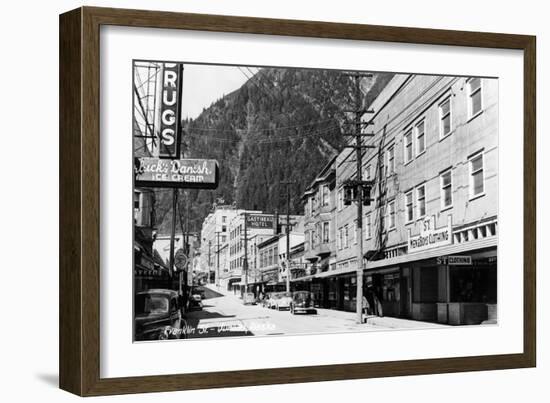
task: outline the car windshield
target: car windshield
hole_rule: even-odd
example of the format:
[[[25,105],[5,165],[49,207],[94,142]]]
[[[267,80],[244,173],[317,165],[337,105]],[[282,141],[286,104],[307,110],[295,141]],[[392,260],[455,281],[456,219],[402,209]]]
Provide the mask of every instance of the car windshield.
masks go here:
[[[311,298],[311,294],[308,292],[296,292],[293,297],[295,300],[304,301],[305,301]]]
[[[167,313],[169,309],[169,301],[167,297],[161,295],[149,294],[141,294],[136,296],[135,311],[137,315],[152,314],[156,314]]]

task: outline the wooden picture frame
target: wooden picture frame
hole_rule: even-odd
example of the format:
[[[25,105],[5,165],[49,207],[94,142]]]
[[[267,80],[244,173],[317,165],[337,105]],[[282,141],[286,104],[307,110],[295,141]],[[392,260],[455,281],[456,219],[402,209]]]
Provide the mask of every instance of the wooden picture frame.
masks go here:
[[[192,14],[151,11],[84,7],[60,15],[60,242],[60,388],[82,396],[119,394],[321,381],[533,367],[536,363],[536,289],[535,285],[536,257],[536,41],[534,36],[365,25]],[[523,50],[524,54],[524,133],[524,197],[523,288],[524,302],[523,353],[498,355],[316,366],[117,378],[100,378],[99,239],[100,174],[99,121],[100,27],[103,25],[177,29],[359,40]]]

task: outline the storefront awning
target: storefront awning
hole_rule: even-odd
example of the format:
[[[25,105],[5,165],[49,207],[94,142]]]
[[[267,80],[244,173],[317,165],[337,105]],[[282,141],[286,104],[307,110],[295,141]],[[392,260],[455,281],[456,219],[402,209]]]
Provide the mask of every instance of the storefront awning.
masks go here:
[[[367,262],[364,266],[364,270],[369,270],[383,267],[399,265],[438,257],[448,255],[465,254],[478,250],[496,247],[499,239],[495,236],[463,243],[449,245],[444,247],[436,248],[416,253],[401,255],[396,257],[374,261]],[[317,278],[321,278],[335,276],[355,272],[357,268],[352,268],[342,269],[319,273],[314,276]]]

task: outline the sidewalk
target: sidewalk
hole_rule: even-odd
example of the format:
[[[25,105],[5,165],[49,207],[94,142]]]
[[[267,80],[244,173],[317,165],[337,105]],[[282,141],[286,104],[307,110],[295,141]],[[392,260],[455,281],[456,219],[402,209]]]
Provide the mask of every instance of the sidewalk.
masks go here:
[[[441,328],[448,327],[448,325],[399,318],[389,317],[380,317],[372,315],[367,316],[367,324],[369,325],[392,329],[437,328]],[[338,318],[355,322],[356,318],[356,313],[352,312],[329,309],[317,308],[318,314],[324,316]]]

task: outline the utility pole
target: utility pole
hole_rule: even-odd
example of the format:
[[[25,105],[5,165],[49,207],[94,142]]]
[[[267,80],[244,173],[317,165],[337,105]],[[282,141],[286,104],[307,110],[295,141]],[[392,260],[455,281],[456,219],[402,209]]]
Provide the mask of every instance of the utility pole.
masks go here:
[[[362,323],[363,299],[363,281],[364,259],[363,244],[364,240],[362,228],[363,226],[363,202],[370,203],[370,189],[366,190],[372,183],[363,181],[362,174],[362,150],[375,147],[362,144],[362,137],[373,137],[374,133],[365,134],[362,130],[363,124],[361,120],[363,114],[374,112],[363,109],[360,84],[363,77],[372,77],[372,74],[356,72],[348,75],[354,79],[355,89],[354,100],[355,104],[353,112],[354,114],[354,129],[353,133],[346,134],[355,138],[355,144],[347,147],[355,149],[356,165],[356,181],[347,181],[348,185],[353,189],[355,195],[354,199],[357,204],[356,235],[358,238],[357,246],[356,293],[356,321],[358,324]],[[368,121],[367,126],[373,123]]]
[[[174,259],[174,255],[176,224],[176,213],[178,197],[178,189],[174,188],[172,191],[172,223],[171,230],[170,247],[169,264],[170,276],[173,276]]]
[[[245,280],[245,288],[244,292],[247,293],[248,291],[248,239],[247,218],[247,214],[245,211],[244,216],[244,252],[245,256],[244,257],[243,268]]]
[[[211,245],[212,241],[210,239],[208,242],[208,283],[210,283],[211,263]]]
[[[290,186],[296,182],[289,181],[281,182],[281,184],[286,185],[286,268],[287,272],[286,277],[286,291],[290,293],[290,279],[291,275],[290,264]]]
[[[217,231],[216,234],[217,249],[216,252],[216,285],[219,289],[220,283],[220,236],[221,232]]]

